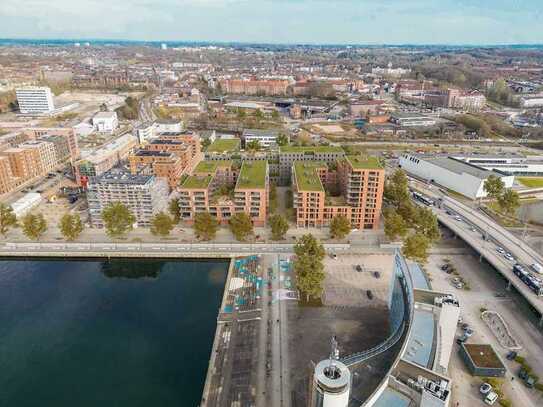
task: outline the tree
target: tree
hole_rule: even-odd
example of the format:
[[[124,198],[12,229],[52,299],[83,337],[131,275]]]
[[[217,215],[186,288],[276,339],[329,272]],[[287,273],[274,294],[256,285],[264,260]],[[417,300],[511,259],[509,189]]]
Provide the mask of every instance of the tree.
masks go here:
[[[215,236],[218,229],[218,223],[217,219],[208,212],[200,212],[195,215],[194,222],[194,230],[197,237],[203,240],[212,240]]]
[[[398,168],[388,179],[385,186],[384,196],[388,203],[398,208],[407,202],[410,202],[409,195],[408,180],[406,175],[404,171]]]
[[[244,212],[238,212],[230,218],[229,225],[230,225],[230,229],[233,234],[238,241],[244,241],[247,237],[253,233],[253,226],[250,217]]]
[[[325,253],[323,245],[311,234],[306,234],[299,239],[294,247],[294,251],[296,255],[293,266],[296,274],[296,282],[298,290],[305,295],[308,302],[310,298],[318,298],[322,295],[323,289],[323,282],[325,277],[324,268],[322,261],[324,259]]]
[[[178,200],[177,199],[173,199],[169,202],[168,209],[173,218],[173,222],[174,224],[178,224],[181,218],[181,208]]]
[[[414,226],[416,231],[421,234],[427,237],[431,243],[436,241],[440,239],[440,234],[437,216],[433,213],[431,209],[427,208],[418,207],[416,211],[416,218]]]
[[[342,239],[350,233],[351,227],[351,222],[346,216],[342,215],[337,215],[332,218],[330,225],[330,234],[332,238],[338,239]]]
[[[29,239],[34,240],[39,240],[42,235],[47,231],[47,224],[43,214],[29,214],[25,215],[22,219],[22,228],[23,232]]]
[[[243,120],[246,116],[245,110],[244,110],[240,108],[238,108],[237,111],[237,115],[238,119]]]
[[[14,213],[12,207],[4,203],[0,203],[0,233],[5,237],[9,229],[17,224],[16,214]]]
[[[132,230],[134,224],[136,220],[135,216],[130,211],[127,206],[126,206],[120,202],[113,202],[107,206],[102,212],[102,218],[108,235],[115,238],[120,237]]]
[[[269,222],[271,227],[272,236],[272,240],[282,240],[287,231],[288,231],[289,227],[288,223],[285,217],[279,214],[271,215]]]
[[[405,257],[419,262],[424,263],[427,261],[428,254],[428,250],[430,246],[430,240],[424,235],[420,233],[416,233],[411,235],[405,240],[402,248],[402,252]]]
[[[277,145],[281,146],[285,146],[288,145],[289,140],[287,135],[283,134],[281,134],[276,138]]]
[[[277,110],[273,110],[271,114],[272,119],[276,121],[280,119],[280,115],[278,111]]]
[[[258,121],[262,120],[264,118],[264,114],[263,113],[260,109],[256,109],[255,113],[255,117],[257,120]]]
[[[505,188],[503,181],[497,176],[492,174],[485,180],[484,185],[484,190],[491,199],[498,199],[503,192]]]
[[[520,205],[520,200],[519,196],[517,192],[510,189],[507,189],[503,194],[498,197],[498,203],[502,211],[509,216],[513,216]]]
[[[201,145],[202,149],[204,149],[204,150],[211,144],[211,140],[208,138],[206,138],[202,140]]]
[[[384,230],[386,235],[388,239],[393,240],[397,238],[403,238],[406,234],[408,230],[407,224],[402,216],[398,214],[396,210],[392,209],[388,209],[383,212],[384,216]]]
[[[66,213],[61,217],[59,224],[59,228],[62,234],[66,240],[71,241],[75,240],[80,235],[83,230],[83,224],[78,214],[74,214]]]
[[[273,182],[270,186],[269,199],[269,209],[270,213],[275,213],[275,212],[277,208],[277,188],[276,186]]]
[[[172,218],[163,212],[159,212],[152,218],[151,223],[151,232],[153,235],[166,236],[170,234],[174,227],[174,222]]]
[[[258,140],[254,140],[249,142],[246,144],[246,149],[249,151],[259,151],[261,148],[261,146]]]

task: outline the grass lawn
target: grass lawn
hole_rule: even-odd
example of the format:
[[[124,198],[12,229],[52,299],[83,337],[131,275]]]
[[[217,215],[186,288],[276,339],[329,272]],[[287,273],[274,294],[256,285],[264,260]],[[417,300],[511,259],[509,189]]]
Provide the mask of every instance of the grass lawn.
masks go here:
[[[523,186],[531,188],[538,188],[543,187],[543,177],[516,177],[517,181],[523,185]]]

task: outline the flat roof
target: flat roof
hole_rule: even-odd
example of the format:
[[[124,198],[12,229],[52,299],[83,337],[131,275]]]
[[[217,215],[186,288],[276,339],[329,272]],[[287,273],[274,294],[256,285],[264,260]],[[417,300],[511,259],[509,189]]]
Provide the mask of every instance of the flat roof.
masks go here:
[[[492,368],[499,369],[504,367],[503,363],[497,355],[492,346],[488,344],[470,344],[464,343],[463,346],[477,367]]]
[[[131,173],[123,171],[109,171],[99,176],[91,177],[91,184],[100,184],[104,183],[111,184],[124,184],[139,185],[143,185],[147,183],[155,177],[152,175],[131,174]]]
[[[206,189],[209,185],[212,180],[213,176],[198,176],[194,175],[192,176],[188,176],[181,186],[181,188],[190,189]]]
[[[279,134],[279,130],[275,129],[271,129],[267,130],[263,129],[245,129],[243,132],[243,136],[278,136]]]
[[[344,152],[343,148],[336,146],[281,146],[280,149],[281,152],[292,152],[296,153],[309,152],[318,152],[322,153],[331,152]]]
[[[490,175],[494,175],[500,177],[505,175],[494,171],[486,170],[472,164],[459,160],[455,159],[451,157],[438,157],[436,158],[425,158],[423,159],[435,165],[460,175],[466,173],[471,175],[482,180],[486,180]]]
[[[433,312],[422,308],[415,308],[413,317],[411,333],[407,347],[403,356],[403,359],[417,364],[424,367],[428,367],[432,365],[431,355],[434,344],[434,339],[435,327],[436,325]]]
[[[231,165],[233,161],[229,160],[220,161],[210,160],[203,160],[198,163],[194,170],[195,173],[213,173],[220,167],[227,167]]]
[[[315,169],[326,167],[325,163],[317,161],[313,162],[298,161],[294,163],[294,172],[296,179],[297,186],[299,191],[324,191],[324,188],[320,179]]]
[[[209,145],[206,151],[209,152],[216,152],[223,153],[221,152],[239,151],[241,143],[240,139],[235,138],[233,139],[218,139],[214,141],[211,145]]]
[[[236,189],[260,189],[265,188],[266,182],[267,164],[267,160],[257,160],[255,161],[244,161],[241,167],[239,176],[236,185]]]
[[[381,169],[383,168],[377,157],[371,156],[353,155],[349,155],[345,157],[354,169]]]

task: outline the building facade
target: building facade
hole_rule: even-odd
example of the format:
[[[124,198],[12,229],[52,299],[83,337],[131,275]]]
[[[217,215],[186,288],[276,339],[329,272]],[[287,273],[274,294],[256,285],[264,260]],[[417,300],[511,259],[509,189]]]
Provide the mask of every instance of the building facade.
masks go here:
[[[55,110],[52,92],[49,87],[24,87],[16,89],[16,94],[20,112],[23,114],[47,114],[51,113]]]

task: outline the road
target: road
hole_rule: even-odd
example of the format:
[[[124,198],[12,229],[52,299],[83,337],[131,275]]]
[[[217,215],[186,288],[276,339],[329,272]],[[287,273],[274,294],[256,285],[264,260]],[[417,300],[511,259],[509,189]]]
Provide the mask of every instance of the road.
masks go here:
[[[442,199],[441,204],[430,207],[437,216],[439,221],[446,226],[473,248],[493,266],[537,311],[541,317],[541,323],[543,323],[543,297],[538,296],[523,282],[513,273],[512,268],[515,263],[523,264],[527,270],[532,263],[543,264],[543,257],[525,243],[475,208],[470,207],[450,197],[435,191],[426,189],[424,193],[431,197]],[[514,260],[508,260],[497,251],[499,247],[513,256]]]
[[[263,253],[292,253],[294,244],[240,243],[192,243],[180,244],[159,242],[155,243],[80,243],[76,242],[42,243],[37,242],[21,243],[8,243],[0,244],[0,256],[62,256],[103,257],[128,256],[132,254],[136,257],[159,257],[163,255],[183,257],[188,257],[194,253],[216,257],[230,257],[238,254]],[[325,250],[331,252],[349,250],[350,244],[324,244]]]

